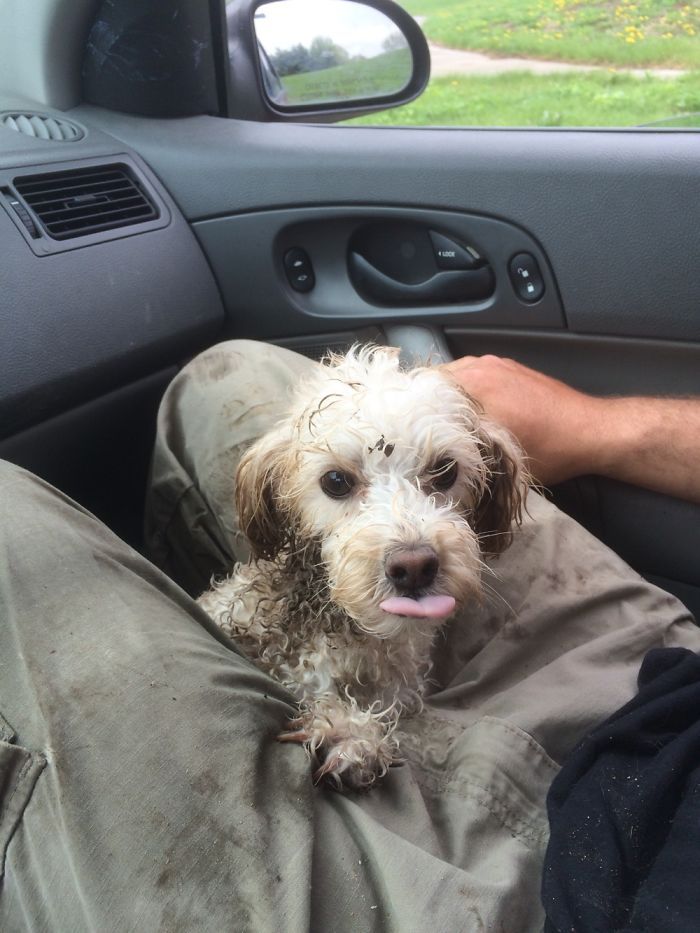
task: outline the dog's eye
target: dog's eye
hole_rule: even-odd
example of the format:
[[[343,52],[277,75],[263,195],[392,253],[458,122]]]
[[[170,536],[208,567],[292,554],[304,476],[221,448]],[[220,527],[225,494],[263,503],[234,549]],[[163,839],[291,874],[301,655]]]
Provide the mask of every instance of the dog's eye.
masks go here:
[[[321,477],[320,482],[321,487],[325,494],[333,498],[343,498],[350,494],[355,484],[355,479],[349,474],[339,471],[333,470],[326,473]]]
[[[447,490],[453,486],[457,478],[458,472],[458,465],[456,461],[452,459],[444,459],[440,461],[429,471],[430,481],[432,485],[436,490],[443,491]]]

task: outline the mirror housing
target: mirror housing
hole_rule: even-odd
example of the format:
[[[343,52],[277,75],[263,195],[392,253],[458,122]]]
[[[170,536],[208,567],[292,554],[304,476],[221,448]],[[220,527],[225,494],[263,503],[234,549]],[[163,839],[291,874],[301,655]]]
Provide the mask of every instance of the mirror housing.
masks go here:
[[[425,89],[430,75],[430,55],[425,37],[416,21],[392,0],[230,0],[224,8],[229,60],[227,67],[229,115],[257,120],[308,122],[332,122],[397,106],[415,99]]]

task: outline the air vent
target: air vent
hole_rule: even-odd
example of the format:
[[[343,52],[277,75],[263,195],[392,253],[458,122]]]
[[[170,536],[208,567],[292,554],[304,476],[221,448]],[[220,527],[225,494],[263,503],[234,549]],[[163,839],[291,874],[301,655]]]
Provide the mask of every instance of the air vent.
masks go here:
[[[14,187],[33,212],[50,237],[61,240],[144,222],[158,217],[158,210],[141,188],[135,176],[124,165],[107,165],[74,170],[14,178]]]
[[[0,116],[0,124],[6,128],[36,139],[64,142],[78,141],[85,135],[83,130],[71,122],[46,115],[31,113],[5,113]]]

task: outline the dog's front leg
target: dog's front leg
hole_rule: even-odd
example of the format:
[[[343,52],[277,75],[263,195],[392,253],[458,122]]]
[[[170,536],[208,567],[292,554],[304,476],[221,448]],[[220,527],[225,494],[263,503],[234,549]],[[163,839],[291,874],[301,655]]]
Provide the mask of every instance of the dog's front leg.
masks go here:
[[[290,724],[290,730],[278,736],[281,741],[293,741],[302,743],[317,766],[314,775],[315,784],[325,779],[339,789],[343,787],[357,789],[368,788],[379,778],[383,776],[391,765],[399,763],[397,742],[394,732],[398,716],[394,710],[378,710],[376,704],[363,708],[351,697],[342,697],[332,694],[325,694],[302,703],[299,717]]]

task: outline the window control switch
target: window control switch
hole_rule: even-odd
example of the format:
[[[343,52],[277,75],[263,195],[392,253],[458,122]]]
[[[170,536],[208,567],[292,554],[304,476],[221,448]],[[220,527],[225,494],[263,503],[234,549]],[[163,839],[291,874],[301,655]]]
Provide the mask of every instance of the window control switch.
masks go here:
[[[294,290],[303,293],[308,292],[314,288],[315,280],[311,261],[307,253],[302,248],[292,248],[287,251],[284,256],[284,266],[287,278],[290,285]]]
[[[511,282],[516,293],[523,302],[532,303],[539,301],[543,296],[545,289],[544,281],[539,266],[535,257],[528,253],[519,253],[510,260],[508,269]]]

